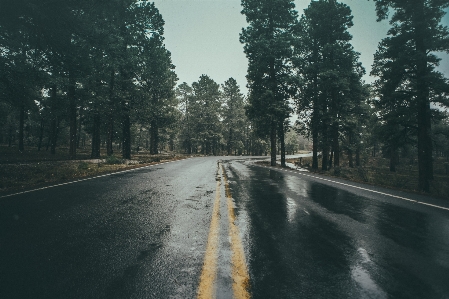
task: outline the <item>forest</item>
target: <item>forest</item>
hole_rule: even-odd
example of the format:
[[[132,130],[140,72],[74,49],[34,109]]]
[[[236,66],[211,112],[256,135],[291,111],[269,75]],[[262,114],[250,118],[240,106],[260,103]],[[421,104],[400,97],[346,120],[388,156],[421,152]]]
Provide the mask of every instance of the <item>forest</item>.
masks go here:
[[[386,37],[379,43],[370,75],[377,79],[371,85],[364,82],[365,69],[351,43],[352,12],[349,6],[334,0],[313,0],[300,16],[292,0],[241,0],[242,10],[248,25],[240,34],[240,41],[248,60],[247,86],[249,94],[243,95],[234,77],[217,83],[205,73],[194,83],[179,82],[169,49],[164,45],[164,19],[153,2],[129,0],[69,0],[65,1],[35,0],[0,0],[0,148],[12,148],[20,154],[27,149],[37,152],[47,151],[52,155],[62,152],[71,160],[80,158],[79,153],[88,149],[90,158],[119,156],[125,160],[144,150],[153,155],[163,152],[209,155],[271,155],[271,165],[276,165],[276,154],[281,154],[281,164],[285,167],[285,156],[304,149],[314,152],[309,169],[338,173],[343,165],[353,168],[363,167],[370,157],[381,156],[389,160],[389,171],[394,172],[402,161],[417,168],[418,191],[429,192],[435,172],[434,163],[446,164],[446,175],[449,168],[449,80],[436,70],[440,60],[434,53],[449,52],[449,30],[440,24],[449,0],[375,0],[378,21],[389,22],[391,27]]]

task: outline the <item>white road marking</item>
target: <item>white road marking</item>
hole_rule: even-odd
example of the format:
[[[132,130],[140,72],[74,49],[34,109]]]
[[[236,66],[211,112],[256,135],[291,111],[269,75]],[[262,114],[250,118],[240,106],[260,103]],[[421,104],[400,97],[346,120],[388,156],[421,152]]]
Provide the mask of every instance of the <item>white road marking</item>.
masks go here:
[[[72,184],[95,179],[99,178],[113,175],[128,172],[134,171],[139,169],[146,168],[158,165],[161,165],[159,164],[151,164],[153,165],[149,165],[121,171],[105,174],[92,177],[88,178],[81,179],[73,181],[62,183],[57,184],[39,188],[34,189],[15,193],[6,195],[0,196],[0,199],[14,196],[33,192],[52,188],[60,186]],[[174,162],[185,160],[188,160],[186,159],[181,159],[177,160],[171,161]],[[190,159],[192,158],[187,158]]]
[[[337,184],[362,190],[378,194],[400,199],[411,202],[420,204],[437,208],[449,211],[449,208],[444,207],[428,203],[415,200],[395,195],[382,192],[369,189],[340,182],[328,179],[315,176],[302,173],[303,172],[296,171],[295,173],[305,176],[313,178],[330,182]],[[269,167],[267,166],[263,166],[267,168]]]

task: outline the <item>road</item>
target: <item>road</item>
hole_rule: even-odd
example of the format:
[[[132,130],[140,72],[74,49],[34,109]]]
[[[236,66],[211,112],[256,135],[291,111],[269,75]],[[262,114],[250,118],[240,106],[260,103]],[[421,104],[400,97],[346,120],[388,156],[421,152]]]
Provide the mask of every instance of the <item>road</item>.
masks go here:
[[[265,167],[246,157],[203,157],[171,162],[14,195],[0,196],[0,298],[309,298],[449,298],[449,205],[447,201],[323,177],[309,173]]]

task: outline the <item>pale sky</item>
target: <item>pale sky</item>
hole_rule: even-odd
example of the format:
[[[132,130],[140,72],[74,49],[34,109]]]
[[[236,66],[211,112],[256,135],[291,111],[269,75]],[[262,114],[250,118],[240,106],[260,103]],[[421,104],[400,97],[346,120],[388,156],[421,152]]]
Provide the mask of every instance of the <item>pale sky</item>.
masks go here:
[[[207,74],[220,85],[231,77],[237,80],[243,93],[247,92],[246,84],[247,60],[243,50],[243,46],[239,41],[239,34],[243,27],[247,26],[245,16],[240,13],[241,9],[240,0],[153,0],[165,20],[165,41],[166,47],[172,54],[172,60],[179,79],[178,83],[186,82],[190,85],[199,79],[202,74]],[[373,1],[361,0],[341,0],[351,8],[354,17],[353,21],[354,25],[349,31],[353,36],[352,43],[356,51],[360,53],[360,60],[365,68],[367,73],[364,79],[368,83],[373,81],[369,74],[373,60],[373,56],[381,39],[385,37],[389,27],[388,21],[376,22],[376,15]],[[438,55],[443,58],[439,69],[449,77],[449,54],[443,53]],[[300,16],[311,0],[295,0],[296,9]],[[449,26],[449,15],[446,14],[442,21],[444,25]]]

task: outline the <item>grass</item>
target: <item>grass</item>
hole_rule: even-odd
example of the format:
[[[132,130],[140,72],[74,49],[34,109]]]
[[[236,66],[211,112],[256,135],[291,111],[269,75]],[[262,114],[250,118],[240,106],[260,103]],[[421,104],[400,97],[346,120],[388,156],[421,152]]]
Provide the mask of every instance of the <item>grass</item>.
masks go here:
[[[363,166],[349,168],[347,161],[343,160],[340,167],[331,169],[327,171],[318,171],[319,173],[330,176],[346,179],[352,181],[364,183],[412,192],[418,192],[418,170],[416,165],[404,160],[397,166],[397,172],[389,172],[389,160],[379,157],[369,157],[364,160]],[[445,172],[445,166],[446,160],[442,158],[436,158],[434,165],[434,179],[431,183],[430,195],[441,198],[449,199],[449,176]],[[312,163],[312,157],[308,158],[302,158],[302,164],[309,168]],[[321,159],[319,159],[319,170],[321,167]],[[296,158],[287,162],[294,163]]]
[[[38,152],[37,149],[29,148],[20,154],[16,148],[11,148],[4,146],[0,146],[0,193],[10,192],[79,179],[117,171],[149,165],[165,160],[175,160],[184,158],[180,155],[168,154],[151,155],[145,152],[141,152],[133,154],[132,161],[127,161],[118,156],[113,156],[107,157],[105,152],[101,152],[103,159],[97,160],[89,160],[91,155],[86,151],[80,150],[77,154],[77,160],[69,160],[67,157],[69,152],[59,149],[55,156],[45,151]]]
[[[67,148],[59,148],[55,156],[46,151],[38,152],[36,148],[28,148],[20,154],[15,147],[0,146],[0,193],[9,192],[83,178],[151,164],[166,160],[175,160],[183,158],[183,155],[165,154],[151,155],[144,151],[133,153],[132,157],[133,161],[126,161],[117,155],[107,157],[103,149],[101,154],[102,160],[90,160],[90,154],[88,150],[77,150],[77,160],[69,160]],[[351,168],[347,166],[347,161],[343,160],[340,167],[325,171],[319,171],[320,173],[331,176],[338,177],[352,181],[408,191],[417,192],[418,188],[418,175],[417,166],[409,161],[401,161],[397,168],[397,172],[389,172],[388,160],[380,157],[366,157],[363,161],[364,166]],[[445,175],[445,165],[447,161],[442,158],[437,158],[434,164],[434,179],[431,183],[431,195],[442,198],[449,199],[449,175]],[[312,157],[302,159],[302,165],[308,165],[309,168],[312,163]],[[294,164],[296,159],[287,161]]]

